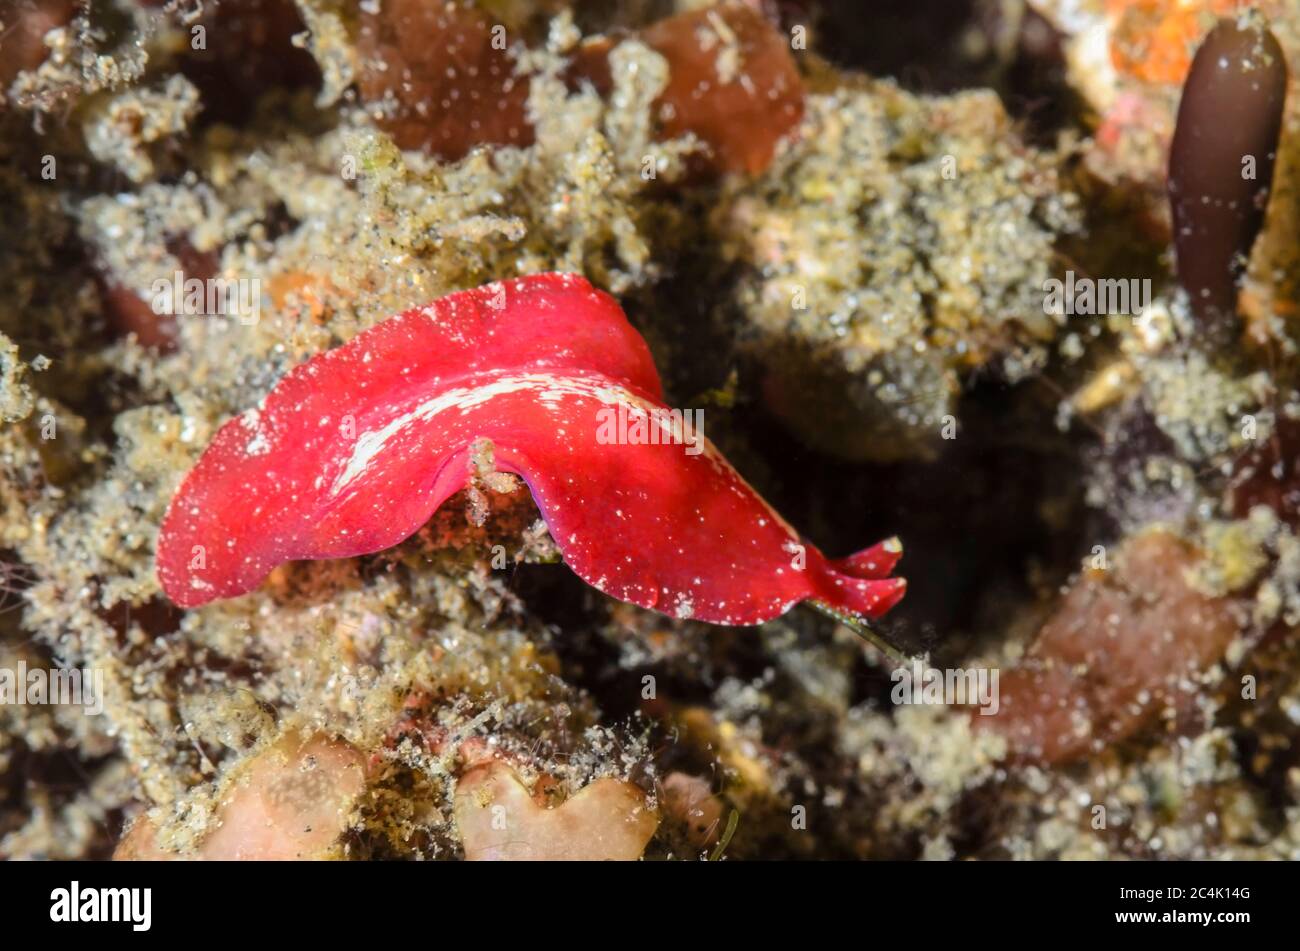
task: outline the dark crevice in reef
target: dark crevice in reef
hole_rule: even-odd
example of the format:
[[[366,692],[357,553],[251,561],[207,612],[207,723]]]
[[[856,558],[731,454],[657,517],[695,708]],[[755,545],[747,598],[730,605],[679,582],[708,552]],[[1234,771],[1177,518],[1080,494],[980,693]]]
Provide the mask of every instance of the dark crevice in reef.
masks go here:
[[[1034,600],[1041,591],[1031,580],[1036,577],[1058,585],[1076,568],[1086,534],[1077,456],[1066,441],[1028,440],[1021,433],[1052,431],[1042,422],[1054,408],[1036,395],[1032,386],[1011,387],[993,381],[974,385],[960,403],[958,438],[936,443],[940,455],[933,461],[859,465],[841,462],[807,449],[764,413],[746,419],[746,435],[769,471],[754,476],[760,491],[822,550],[842,555],[894,533],[906,536],[906,552],[898,572],[909,579],[909,599],[880,625],[909,649],[940,649],[946,645],[933,642],[933,631],[973,633],[982,625],[993,626],[1007,607]],[[908,573],[910,564],[924,566],[924,572]]]
[[[11,822],[21,814],[20,806],[26,800],[28,789],[40,789],[48,799],[48,808],[55,809],[67,804],[71,797],[84,790],[96,772],[112,763],[116,756],[111,755],[85,760],[75,752],[65,749],[34,750],[20,738],[14,738],[13,747],[7,752],[10,758],[0,790],[0,817],[10,817]],[[112,809],[94,820],[95,831],[82,856],[87,861],[105,860],[110,857],[125,825],[125,811],[120,809]],[[15,830],[0,822],[0,838]],[[0,861],[10,858],[0,851]],[[43,858],[47,856],[28,856],[32,858]]]
[[[717,307],[727,296],[706,289],[732,289],[743,266],[726,262],[722,250],[723,240],[709,221],[709,210],[719,203],[718,186],[699,186],[679,194],[665,193],[663,203],[687,223],[682,231],[691,236],[679,245],[655,250],[665,260],[663,278],[620,299],[631,324],[645,337],[659,370],[669,405],[694,408],[699,395],[724,386],[735,364],[735,336],[742,323],[738,314],[718,314]]]
[[[858,0],[821,0],[813,5],[819,51],[838,66],[863,71],[872,75],[893,77],[909,88],[930,92],[948,91],[973,84],[976,65],[961,49],[962,36],[977,28],[977,0],[883,0],[871,4],[869,9]]]
[[[668,663],[648,663],[631,668],[621,663],[618,645],[599,631],[610,622],[610,602],[562,565],[523,565],[514,570],[509,587],[526,603],[529,615],[557,631],[551,647],[563,666],[565,680],[590,692],[606,716],[622,720],[645,708],[642,698],[642,677],[655,676],[657,698],[682,704],[707,703],[716,684],[695,669],[685,671]],[[698,648],[717,661],[721,674],[747,679],[759,678],[770,663],[753,628],[710,628]]]
[[[1040,14],[1026,8],[977,0],[879,0],[867,6],[859,0],[822,0],[808,4],[816,32],[816,50],[837,66],[895,80],[909,90],[925,93],[950,93],[958,90],[987,87],[997,90],[1011,115],[1024,122],[1031,141],[1050,141],[1076,110],[1077,102],[1066,81],[1066,66],[1060,35]],[[782,21],[795,22],[800,15],[792,4]]]
[[[215,123],[242,125],[253,115],[258,99],[271,90],[319,89],[321,82],[321,73],[311,53],[293,44],[292,37],[306,28],[295,6],[287,0],[228,0],[200,22],[206,31],[205,49],[186,49],[178,68],[199,90],[203,104],[199,126]]]

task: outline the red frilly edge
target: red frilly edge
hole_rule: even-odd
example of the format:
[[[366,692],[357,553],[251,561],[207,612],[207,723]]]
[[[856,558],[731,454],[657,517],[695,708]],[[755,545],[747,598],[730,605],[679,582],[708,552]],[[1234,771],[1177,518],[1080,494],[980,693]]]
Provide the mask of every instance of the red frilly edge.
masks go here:
[[[158,540],[157,569],[162,588],[177,605],[189,607],[251,591],[285,560],[350,557],[384,550],[408,538],[472,477],[485,440],[490,440],[497,469],[524,478],[567,565],[586,582],[615,598],[681,618],[733,625],[755,624],[780,615],[802,600],[814,599],[835,610],[869,618],[880,616],[901,599],[906,582],[888,577],[902,550],[893,538],[842,560],[829,561],[776,514],[706,440],[696,456],[671,441],[628,445],[597,438],[611,410],[673,430],[649,351],[614,299],[573,274],[540,274],[455,293],[387,320],[287,373],[261,404],[224,424],[171,501]]]

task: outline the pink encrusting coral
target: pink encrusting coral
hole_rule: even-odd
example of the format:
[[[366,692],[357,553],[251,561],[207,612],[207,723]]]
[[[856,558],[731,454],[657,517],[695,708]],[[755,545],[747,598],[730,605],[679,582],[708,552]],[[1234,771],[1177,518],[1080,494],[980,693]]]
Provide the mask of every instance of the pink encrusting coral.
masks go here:
[[[285,560],[352,557],[389,548],[416,532],[443,502],[468,485],[501,486],[501,472],[525,479],[565,561],[585,581],[613,597],[678,617],[735,625],[765,622],[808,598],[850,614],[877,618],[901,599],[906,583],[888,577],[902,550],[892,539],[839,561],[828,560],[774,512],[682,414],[668,411],[648,348],[613,299],[576,275],[542,273],[461,292],[395,316],[286,374],[261,404],[224,425],[174,497],[161,527],[157,557],[158,577],[171,600],[188,607],[249,592]]]

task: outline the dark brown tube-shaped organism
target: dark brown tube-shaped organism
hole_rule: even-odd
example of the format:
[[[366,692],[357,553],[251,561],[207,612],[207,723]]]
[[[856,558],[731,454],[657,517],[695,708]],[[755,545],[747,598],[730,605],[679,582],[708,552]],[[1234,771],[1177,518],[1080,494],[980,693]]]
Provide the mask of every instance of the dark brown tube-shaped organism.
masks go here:
[[[1178,279],[1192,299],[1193,313],[1213,344],[1229,343],[1236,333],[1236,283],[1262,224],[1273,173],[1285,99],[1287,68],[1282,50],[1273,34],[1264,26],[1239,27],[1237,21],[1223,20],[1210,32],[1198,50],[1185,83],[1170,154],[1168,186],[1173,218]]]

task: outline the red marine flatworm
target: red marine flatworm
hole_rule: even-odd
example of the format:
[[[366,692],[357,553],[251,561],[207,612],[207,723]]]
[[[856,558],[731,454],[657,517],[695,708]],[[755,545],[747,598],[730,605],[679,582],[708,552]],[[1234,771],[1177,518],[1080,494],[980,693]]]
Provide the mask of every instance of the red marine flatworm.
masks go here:
[[[648,348],[613,299],[576,275],[542,274],[459,292],[397,315],[288,372],[262,403],[223,425],[170,504],[158,539],[157,574],[168,597],[187,608],[250,591],[285,560],[353,557],[392,547],[418,530],[441,504],[488,468],[524,478],[566,563],[585,581],[613,597],[671,615],[722,624],[754,624],[776,617],[805,599],[853,616],[879,617],[902,598],[905,582],[888,577],[902,550],[892,539],[840,560],[829,560],[776,514],[701,435],[691,436],[682,414],[668,411]],[[601,431],[623,433],[658,430],[661,438],[601,438]],[[611,411],[633,421],[627,428],[608,426]]]

